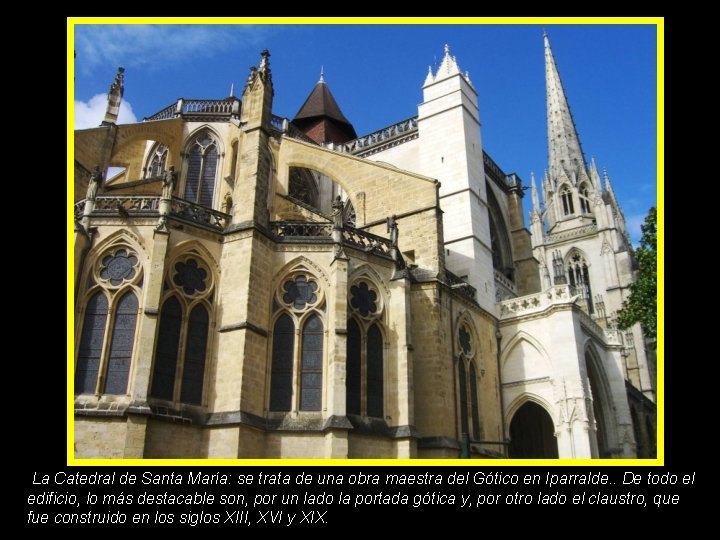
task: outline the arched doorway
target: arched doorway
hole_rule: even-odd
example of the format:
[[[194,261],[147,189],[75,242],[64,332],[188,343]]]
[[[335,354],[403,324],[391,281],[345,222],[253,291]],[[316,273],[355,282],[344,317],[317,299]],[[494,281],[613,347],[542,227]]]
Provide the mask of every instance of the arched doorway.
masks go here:
[[[509,458],[558,458],[557,442],[554,433],[554,425],[550,416],[544,408],[534,402],[526,402],[515,413],[510,424],[510,436],[511,440],[509,451]]]

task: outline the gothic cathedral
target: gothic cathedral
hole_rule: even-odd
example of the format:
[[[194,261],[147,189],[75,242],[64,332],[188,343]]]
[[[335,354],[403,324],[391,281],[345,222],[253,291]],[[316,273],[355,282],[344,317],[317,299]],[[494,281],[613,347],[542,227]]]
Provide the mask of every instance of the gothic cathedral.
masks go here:
[[[655,355],[639,326],[620,332],[613,323],[637,271],[624,220],[607,172],[586,161],[547,35],[545,39],[549,164],[538,186],[502,169],[483,149],[476,89],[446,45],[440,67],[427,73],[417,115],[358,138],[322,76],[292,120],[272,113],[273,81],[268,50],[250,73],[240,98],[177,101],[139,123],[116,124],[124,88],[122,67],[110,88],[105,119],[99,127],[74,132],[74,278],[75,282],[74,447],[77,458],[621,458],[655,456]],[[522,204],[526,189],[533,197],[528,230]]]

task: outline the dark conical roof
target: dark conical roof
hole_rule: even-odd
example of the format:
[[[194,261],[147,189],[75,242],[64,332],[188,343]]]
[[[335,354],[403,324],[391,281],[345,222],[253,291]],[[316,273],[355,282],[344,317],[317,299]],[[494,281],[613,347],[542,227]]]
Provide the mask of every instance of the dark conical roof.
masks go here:
[[[327,84],[321,79],[315,86],[303,105],[295,116],[294,120],[321,117],[326,117],[350,125],[350,123],[341,111]]]
[[[292,122],[316,142],[323,143],[330,141],[340,143],[356,138],[356,133],[352,125],[342,112],[324,79],[321,74],[321,79],[315,86],[306,100],[299,110]]]

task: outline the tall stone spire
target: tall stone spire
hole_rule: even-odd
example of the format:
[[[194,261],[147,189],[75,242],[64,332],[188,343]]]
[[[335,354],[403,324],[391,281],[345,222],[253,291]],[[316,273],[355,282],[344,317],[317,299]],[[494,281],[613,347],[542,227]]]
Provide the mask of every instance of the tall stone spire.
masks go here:
[[[109,90],[107,98],[108,100],[105,116],[101,125],[105,125],[116,124],[118,118],[119,110],[124,91],[124,67],[119,67],[115,78]]]
[[[574,122],[560,78],[552,52],[547,34],[544,34],[546,81],[549,163],[551,176],[556,179],[564,175],[571,180],[576,181],[582,173],[587,174],[584,158]]]

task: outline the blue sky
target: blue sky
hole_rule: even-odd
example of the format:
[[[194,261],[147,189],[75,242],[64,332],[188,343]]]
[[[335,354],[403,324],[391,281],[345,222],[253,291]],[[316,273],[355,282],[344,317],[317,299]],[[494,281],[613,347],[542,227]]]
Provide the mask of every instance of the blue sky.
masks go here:
[[[639,226],[648,209],[656,203],[656,28],[651,25],[543,25],[75,25],[75,127],[98,126],[105,108],[105,95],[119,65],[125,66],[125,106],[119,121],[141,120],[180,98],[222,98],[228,96],[232,82],[239,96],[251,65],[257,65],[262,48],[270,49],[275,92],[273,113],[293,118],[319,77],[320,67],[324,65],[325,79],[347,118],[360,135],[417,114],[417,106],[422,100],[421,88],[429,65],[435,67],[442,57],[444,43],[448,43],[462,70],[468,70],[478,94],[484,148],[506,172],[517,172],[528,185],[531,171],[539,178],[547,164],[543,29],[547,30],[587,159],[594,156],[600,168],[606,166],[636,244],[640,234]]]

